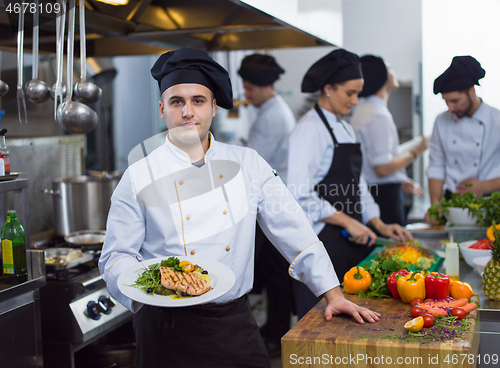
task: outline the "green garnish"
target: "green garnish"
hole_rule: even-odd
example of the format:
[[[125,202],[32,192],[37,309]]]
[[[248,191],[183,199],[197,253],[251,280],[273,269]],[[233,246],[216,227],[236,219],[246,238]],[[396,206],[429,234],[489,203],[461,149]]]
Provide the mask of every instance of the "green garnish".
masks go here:
[[[179,264],[180,262],[178,258],[174,257],[170,257],[166,260],[162,260],[161,263],[157,263],[153,264],[146,268],[145,266],[143,269],[144,271],[139,275],[136,281],[132,286],[140,289],[148,294],[155,294],[166,295],[162,289],[167,290],[160,283],[160,267],[169,267],[175,270],[179,271],[183,271]],[[171,294],[176,292],[167,292],[167,294]]]
[[[169,267],[175,270],[179,271],[183,271],[183,270],[179,265],[180,262],[178,258],[174,257],[170,257],[166,260],[162,260],[161,262],[161,266],[164,267]]]
[[[472,323],[466,319],[458,320],[456,316],[435,318],[433,327],[425,328],[417,332],[410,332],[402,334],[390,335],[379,337],[385,339],[390,339],[407,342],[423,344],[428,343],[437,343],[464,337],[470,330]]]
[[[369,288],[366,292],[361,291],[358,293],[358,297],[363,298],[386,298],[392,296],[387,285],[387,278],[394,272],[404,269],[408,269],[412,264],[399,259],[394,254],[391,257],[382,259],[372,259],[369,264],[365,263],[364,266],[365,270],[372,276],[372,281]]]

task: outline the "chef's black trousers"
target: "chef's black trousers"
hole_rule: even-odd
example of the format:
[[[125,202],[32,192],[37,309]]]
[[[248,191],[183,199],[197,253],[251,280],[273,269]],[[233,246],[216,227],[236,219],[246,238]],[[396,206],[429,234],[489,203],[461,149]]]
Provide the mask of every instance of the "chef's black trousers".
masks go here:
[[[145,305],[133,316],[133,325],[136,336],[136,353],[135,368],[190,367],[217,368],[270,368],[270,361],[259,332],[258,326],[252,313],[248,296],[246,295],[236,300],[223,304],[210,303],[202,305],[189,307],[169,308]]]
[[[380,217],[383,222],[387,224],[392,224],[396,223],[402,226],[406,226],[406,219],[404,207],[404,197],[401,185],[401,183],[390,183],[386,184],[374,184],[370,185],[370,191],[375,201],[380,206]]]
[[[290,319],[294,309],[292,286],[292,279],[288,273],[289,264],[285,259],[266,237],[257,223],[256,231],[255,280],[255,284],[265,288],[267,297],[267,322],[261,329],[261,333],[264,339],[276,344],[280,344],[281,337],[287,333],[290,328]]]

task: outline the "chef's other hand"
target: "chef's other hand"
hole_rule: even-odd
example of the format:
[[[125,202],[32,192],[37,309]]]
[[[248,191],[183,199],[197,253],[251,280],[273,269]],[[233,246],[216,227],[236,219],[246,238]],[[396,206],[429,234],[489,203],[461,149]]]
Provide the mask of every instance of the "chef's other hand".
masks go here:
[[[398,224],[386,224],[379,218],[372,218],[368,224],[374,227],[382,236],[394,239],[394,240],[403,242],[406,239],[413,242],[413,235],[409,232],[403,227]]]
[[[429,146],[428,145],[424,136],[422,136],[422,138],[418,145],[413,149],[417,155],[418,156],[419,156],[428,149]]]
[[[439,221],[437,220],[432,220],[430,219],[430,215],[428,211],[427,211],[424,216],[424,220],[427,224],[432,225],[439,225]],[[439,212],[440,217],[443,215],[441,214],[443,213]]]
[[[370,323],[374,323],[378,321],[381,314],[359,306],[345,298],[339,286],[329,290],[324,295],[327,305],[325,309],[325,318],[327,322],[331,320],[333,316],[335,316],[344,313],[352,316],[358,323],[363,324],[365,320]]]
[[[356,220],[351,218],[352,221],[350,221],[346,224],[345,229],[351,236],[347,239],[357,244],[366,244],[369,246],[373,245],[377,237],[377,235],[368,227]]]
[[[476,178],[472,178],[467,180],[466,180],[457,185],[456,189],[456,193],[459,194],[465,193],[471,191],[477,196],[479,197],[483,196],[486,192],[486,188],[484,188],[483,182],[480,180]]]
[[[418,196],[418,197],[422,197],[423,193],[423,189],[416,183],[411,179],[409,177],[406,181],[401,184],[401,185],[403,192]]]

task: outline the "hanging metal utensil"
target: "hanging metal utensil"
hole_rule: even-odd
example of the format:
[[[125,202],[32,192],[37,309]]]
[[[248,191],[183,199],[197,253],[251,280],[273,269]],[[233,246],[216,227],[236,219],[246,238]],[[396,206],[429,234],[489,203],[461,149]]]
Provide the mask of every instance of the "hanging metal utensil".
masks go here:
[[[93,83],[86,80],[86,42],[85,19],[85,13],[84,0],[79,0],[80,38],[80,52],[81,66],[80,81],[75,84],[74,91],[75,97],[82,102],[86,104],[91,104],[95,103],[100,99],[102,92],[101,88]]]
[[[17,41],[17,65],[18,69],[17,88],[17,99],[19,119],[20,123],[27,123],[27,115],[25,97],[23,89],[23,69],[24,63],[23,54],[24,32],[24,14],[22,6],[19,12],[18,34]]]
[[[61,2],[62,10],[59,17],[58,22],[56,19],[56,64],[57,72],[56,83],[51,87],[50,94],[54,101],[54,118],[57,123],[57,113],[59,105],[63,102],[65,94],[65,87],[62,83],[63,63],[64,41],[65,20],[66,6],[65,0]]]
[[[46,83],[38,79],[38,66],[39,36],[39,15],[38,11],[39,7],[39,0],[34,0],[35,6],[35,11],[33,14],[33,57],[32,76],[32,80],[26,83],[25,89],[28,99],[36,103],[41,103],[47,101],[50,97],[49,88]]]
[[[75,9],[75,0],[70,0],[70,7],[68,17],[68,36],[67,59],[67,95],[65,101],[57,108],[57,121],[68,133],[83,134],[90,132],[97,126],[98,120],[98,116],[96,112],[88,106],[77,101],[72,101],[73,66],[74,52]]]

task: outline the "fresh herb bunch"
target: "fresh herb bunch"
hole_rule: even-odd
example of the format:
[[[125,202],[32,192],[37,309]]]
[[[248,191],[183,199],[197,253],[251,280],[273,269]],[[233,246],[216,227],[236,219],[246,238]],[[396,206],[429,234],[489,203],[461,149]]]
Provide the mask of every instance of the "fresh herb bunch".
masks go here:
[[[178,258],[174,257],[170,257],[166,260],[162,260],[161,263],[161,267],[169,267],[175,270],[179,271],[183,271],[183,270],[179,265],[180,262]]]
[[[439,203],[434,203],[428,210],[430,220],[438,220],[440,224],[444,224],[445,222],[441,215],[447,215],[450,207],[468,209],[469,216],[470,215],[477,218],[477,224],[483,227],[489,227],[500,218],[500,193],[493,193],[489,196],[478,197],[472,192],[467,192],[462,194],[452,193],[451,198],[448,200],[441,198]]]
[[[406,334],[390,335],[385,337],[385,338],[408,342],[413,342],[421,344],[438,343],[464,337],[464,335],[470,331],[472,323],[467,319],[458,320],[457,316],[451,316],[449,317],[438,318],[434,319],[434,326],[429,328],[425,328],[417,332],[409,332]]]
[[[369,264],[365,262],[364,266],[365,270],[369,272],[372,277],[372,281],[369,288],[366,292],[361,291],[358,293],[358,297],[363,298],[386,298],[392,296],[387,285],[387,278],[394,272],[404,269],[410,269],[411,264],[400,259],[393,255],[391,257],[382,259],[372,259]]]
[[[169,267],[175,270],[180,271],[184,271],[179,265],[180,262],[178,258],[174,257],[170,257],[166,260],[162,260],[160,263],[156,263],[142,269],[145,270],[139,275],[136,281],[132,286],[136,287],[149,294],[153,294],[158,292],[157,287],[160,285],[161,275],[159,268],[162,267]]]

